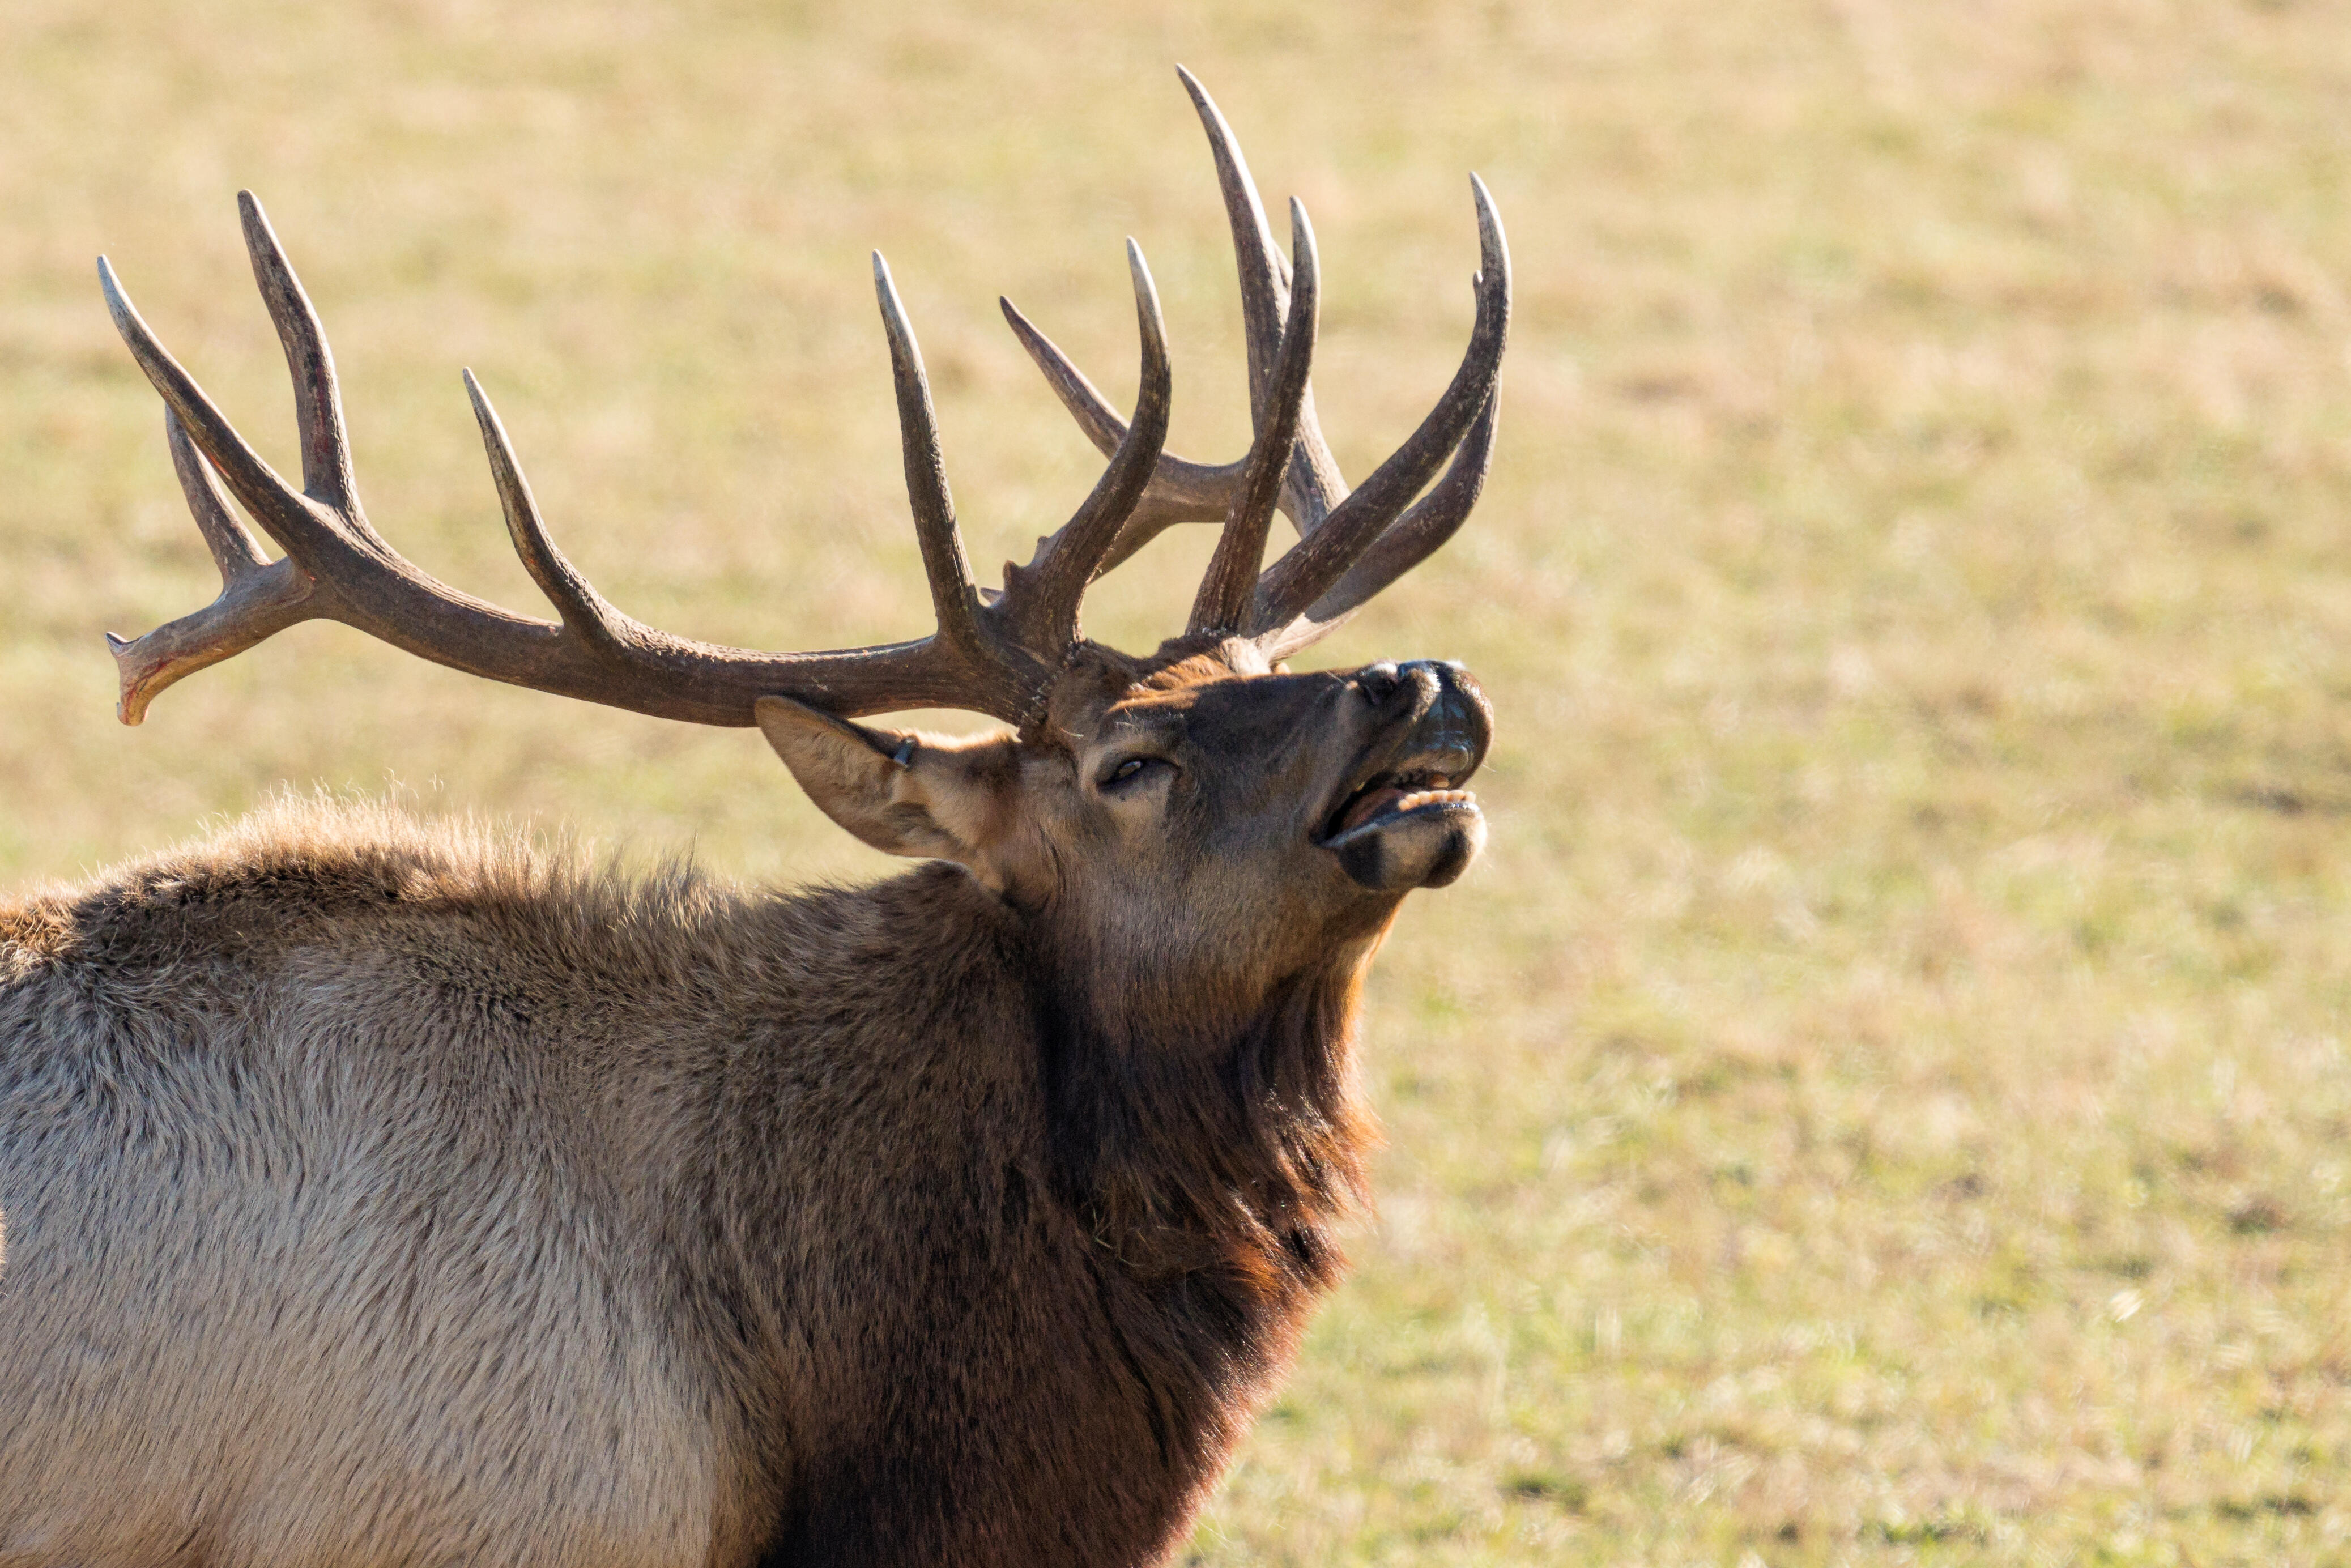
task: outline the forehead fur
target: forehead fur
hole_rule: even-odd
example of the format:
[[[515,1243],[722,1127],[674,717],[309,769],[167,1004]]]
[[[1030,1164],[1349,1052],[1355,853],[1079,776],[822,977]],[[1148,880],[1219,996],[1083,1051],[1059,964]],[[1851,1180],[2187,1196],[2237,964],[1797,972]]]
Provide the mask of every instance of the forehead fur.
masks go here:
[[[1221,680],[1271,674],[1271,666],[1258,645],[1246,638],[1174,640],[1163,646],[1150,671],[1138,685],[1147,691],[1171,691]]]
[[[1227,680],[1276,673],[1256,644],[1243,638],[1196,637],[1169,641],[1149,660],[1134,658],[1098,643],[1083,643],[1075,650],[1048,697],[1040,722],[1023,731],[1024,739],[1075,744],[1087,735],[1109,707],[1124,700],[1144,700]]]
[[[1233,677],[1237,673],[1213,653],[1200,653],[1153,671],[1135,688],[1136,694],[1174,692]]]

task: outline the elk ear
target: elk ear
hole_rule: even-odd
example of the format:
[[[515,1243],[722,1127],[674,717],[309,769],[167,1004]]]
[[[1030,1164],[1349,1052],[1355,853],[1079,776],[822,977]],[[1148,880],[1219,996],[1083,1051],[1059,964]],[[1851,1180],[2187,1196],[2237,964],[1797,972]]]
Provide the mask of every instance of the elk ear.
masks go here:
[[[1004,835],[1017,768],[1008,735],[948,737],[879,729],[846,721],[789,698],[764,695],[753,705],[757,724],[808,795],[830,818],[872,847],[897,855],[956,861],[988,877],[987,852]]]

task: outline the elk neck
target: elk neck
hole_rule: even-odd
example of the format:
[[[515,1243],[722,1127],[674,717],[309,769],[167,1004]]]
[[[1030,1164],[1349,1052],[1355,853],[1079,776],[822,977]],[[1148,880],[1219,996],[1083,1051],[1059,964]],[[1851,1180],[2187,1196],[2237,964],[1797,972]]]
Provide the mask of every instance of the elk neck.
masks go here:
[[[793,1373],[810,1342],[904,1343],[908,1357],[944,1354],[993,1312],[1040,1312],[1077,1332],[1110,1333],[1137,1387],[1147,1392],[1161,1466],[1206,1485],[1258,1397],[1291,1355],[1307,1311],[1343,1266],[1331,1225],[1362,1200],[1373,1126],[1355,1096],[1353,1047],[1366,938],[1186,1009],[1032,913],[1017,912],[959,869],[934,862],[875,886],[789,897],[768,906],[766,941],[788,941],[799,956],[791,992],[741,996],[741,1040],[712,1109],[710,1199],[685,1207],[713,1216],[715,1249],[686,1239],[680,1250],[725,1260],[695,1288],[714,1335],[775,1368],[778,1409],[799,1408]],[[961,1302],[953,1322],[930,1312],[868,1320],[855,1301]],[[866,1192],[857,1211],[825,1218],[851,1180]],[[758,1014],[799,1020],[765,1040]],[[828,1411],[858,1407],[853,1397],[826,1396]],[[838,1159],[841,1180],[816,1180]],[[815,1248],[810,1226],[836,1239]]]
[[[1061,1197],[1138,1281],[1152,1287],[1187,1279],[1255,1299],[1318,1291],[1334,1282],[1342,1261],[1327,1227],[1366,1197],[1364,1163],[1376,1134],[1358,1094],[1354,1058],[1361,985],[1376,938],[1347,940],[1303,962],[1264,977],[1174,977],[1132,953],[1106,954],[1094,940],[1032,920],[1026,949],[1052,1176]]]

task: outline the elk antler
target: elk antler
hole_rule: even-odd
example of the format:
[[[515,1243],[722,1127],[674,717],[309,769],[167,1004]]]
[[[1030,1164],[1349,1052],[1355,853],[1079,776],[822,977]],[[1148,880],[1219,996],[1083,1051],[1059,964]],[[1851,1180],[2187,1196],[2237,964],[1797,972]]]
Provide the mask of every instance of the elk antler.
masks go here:
[[[1295,434],[1280,473],[1277,504],[1300,529],[1300,542],[1257,578],[1255,594],[1235,624],[1278,659],[1309,645],[1444,543],[1467,517],[1481,489],[1496,431],[1499,371],[1510,309],[1508,245],[1487,190],[1472,176],[1481,249],[1475,323],[1462,365],[1417,430],[1357,490],[1348,491],[1322,434],[1309,387],[1295,398]],[[1277,388],[1293,288],[1301,287],[1273,243],[1261,201],[1230,128],[1198,80],[1179,67],[1215,157],[1239,274],[1254,431],[1251,454],[1227,465],[1205,465],[1163,452],[1142,498],[1102,562],[1109,570],[1173,523],[1235,517],[1265,434],[1284,414]],[[1064,353],[1007,300],[1000,303],[1008,323],[1083,432],[1106,454],[1117,448],[1129,429]],[[1309,274],[1311,241],[1300,239],[1300,275]],[[1449,454],[1452,460],[1442,478],[1416,501]]]
[[[1302,205],[1293,198],[1290,208],[1297,267],[1280,343],[1267,387],[1263,415],[1228,504],[1226,526],[1199,588],[1186,633],[1212,631],[1237,632],[1247,629],[1271,517],[1303,417],[1318,319],[1319,268],[1311,234]]]
[[[846,716],[921,706],[960,706],[1020,723],[1067,659],[1083,590],[1147,480],[1166,429],[1171,382],[1157,298],[1139,249],[1129,242],[1144,362],[1135,413],[1093,494],[999,594],[984,599],[973,584],[940,461],[937,434],[920,355],[882,257],[874,256],[875,282],[890,344],[910,492],[938,629],[922,641],[832,652],[767,653],[675,638],[617,611],[567,560],[550,538],[498,418],[469,371],[465,376],[507,527],[522,562],[559,614],[554,623],[515,615],[444,584],[403,559],[369,524],[357,496],[332,358],[317,318],[256,199],[239,194],[247,248],[292,373],[303,459],[302,488],[288,486],[245,441],[139,317],[103,256],[98,270],[118,329],[167,406],[167,435],[183,491],[223,576],[224,591],[212,605],[130,642],[109,635],[121,678],[120,718],[137,725],[153,696],[172,683],[305,619],[333,618],[428,660],[504,682],[694,723],[748,727],[757,697],[781,693]],[[274,565],[227,507],[220,482],[287,553]]]
[[[957,706],[1026,725],[1079,642],[1078,611],[1088,584],[1173,521],[1222,517],[1226,527],[1192,609],[1187,632],[1250,637],[1277,660],[1320,637],[1451,536],[1477,498],[1492,445],[1498,372],[1509,313],[1508,253],[1489,196],[1473,176],[1483,260],[1471,345],[1450,387],[1414,435],[1352,494],[1339,477],[1315,419],[1309,379],[1319,289],[1313,239],[1301,206],[1290,203],[1295,272],[1273,246],[1254,185],[1221,116],[1194,78],[1182,73],[1215,150],[1240,268],[1255,434],[1249,455],[1218,468],[1165,455],[1171,379],[1158,299],[1139,247],[1127,241],[1142,344],[1135,411],[1123,423],[1066,358],[1005,301],[1006,316],[1081,424],[1111,460],[1087,499],[1025,566],[1008,565],[1000,593],[977,588],[954,514],[923,361],[884,262],[874,255],[874,280],[889,343],[908,488],[937,629],[919,641],[819,653],[763,653],[680,639],[633,619],[609,603],[554,546],[496,414],[469,371],[465,374],[512,544],[559,619],[520,617],[445,585],[406,560],[369,524],[359,500],[332,359],[317,316],[252,193],[239,193],[246,244],[293,379],[304,472],[298,491],[253,450],[138,316],[103,256],[98,270],[117,328],[166,405],[167,440],[183,492],[224,580],[214,603],[130,642],[109,634],[121,680],[120,719],[135,726],[156,693],[305,619],[335,619],[432,662],[507,683],[697,724],[749,726],[758,697],[783,694],[845,717],[920,706]],[[1262,574],[1256,570],[1277,505],[1299,526],[1301,541]],[[275,564],[227,506],[231,495],[286,553]],[[1449,453],[1448,472],[1415,503]]]

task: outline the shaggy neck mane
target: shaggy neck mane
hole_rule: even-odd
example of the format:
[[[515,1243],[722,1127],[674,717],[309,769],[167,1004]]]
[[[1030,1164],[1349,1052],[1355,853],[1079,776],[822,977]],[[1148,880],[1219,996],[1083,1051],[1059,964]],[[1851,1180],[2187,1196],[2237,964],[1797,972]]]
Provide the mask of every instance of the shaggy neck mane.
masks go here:
[[[1053,1179],[1061,1201],[1089,1232],[1097,1259],[1098,1303],[1130,1371],[1148,1391],[1162,1460],[1205,1490],[1295,1352],[1311,1302],[1336,1282],[1344,1263],[1331,1225],[1366,1199],[1364,1163],[1375,1133],[1355,1093],[1353,1056],[1361,981],[1372,945],[1348,944],[1326,963],[1277,982],[1220,1026],[1169,1024],[1181,1012],[1152,1007],[1103,967],[1076,962],[1038,974],[1030,990],[1039,1025]]]
[[[1334,1284],[1342,1260],[1327,1228],[1367,1197],[1364,1164],[1375,1134],[1355,1094],[1353,1055],[1364,953],[1359,949],[1274,984],[1254,1006],[1233,1009],[1223,1025],[1173,1024],[1124,988],[1077,980],[1068,972],[1041,974],[1036,988],[1055,1174],[1061,1194],[1134,1281],[1151,1291],[1206,1291],[1249,1318]]]

